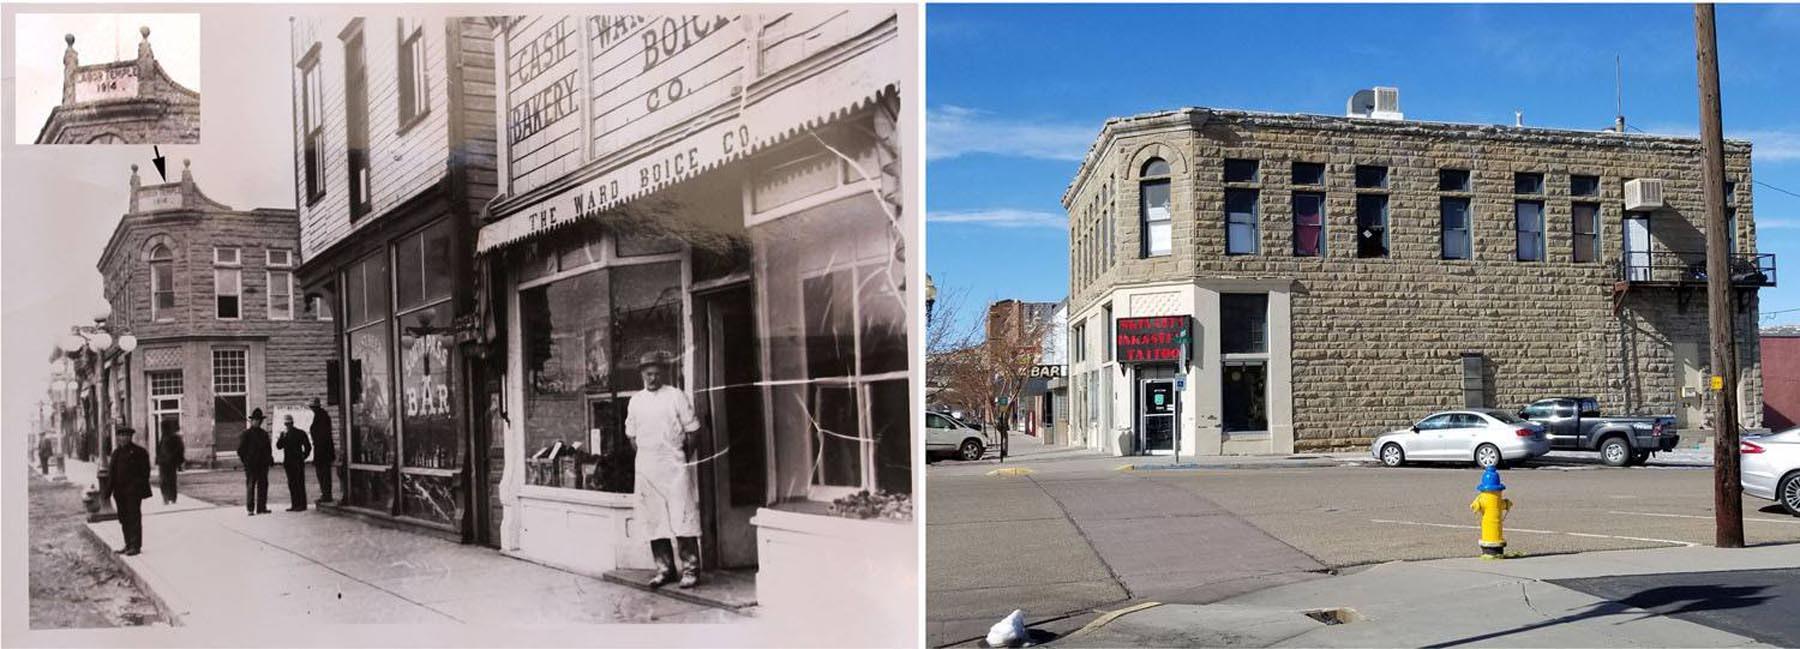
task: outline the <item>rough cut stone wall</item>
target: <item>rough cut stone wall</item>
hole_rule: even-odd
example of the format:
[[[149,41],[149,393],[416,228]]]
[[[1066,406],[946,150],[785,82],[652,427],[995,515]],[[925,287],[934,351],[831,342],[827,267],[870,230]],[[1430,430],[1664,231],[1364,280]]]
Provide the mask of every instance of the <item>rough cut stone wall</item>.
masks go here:
[[[268,270],[278,270],[267,264],[267,249],[294,250],[293,261],[298,264],[298,221],[294,210],[241,211],[204,209],[125,215],[98,265],[115,315],[140,339],[140,356],[155,350],[179,349],[188,357],[177,366],[184,371],[183,427],[192,459],[210,459],[213,409],[210,349],[215,345],[249,350],[249,408],[261,408],[268,414],[279,408],[301,408],[311,396],[325,396],[327,359],[332,353],[332,323],[307,312],[299,281],[294,281],[293,320],[269,320]],[[239,247],[242,273],[241,320],[220,320],[215,312],[213,248]],[[147,254],[155,242],[163,242],[174,252],[175,308],[162,322],[151,317],[151,276]],[[147,427],[148,388],[140,382],[133,386],[133,425]],[[134,365],[134,373],[141,377],[148,359]]]
[[[1116,264],[1084,283],[1072,273],[1071,312],[1080,311],[1116,284],[1195,277],[1276,277],[1296,280],[1293,303],[1294,409],[1298,449],[1361,444],[1374,434],[1406,425],[1432,410],[1462,405],[1461,353],[1480,353],[1489,362],[1490,406],[1514,409],[1535,398],[1563,394],[1595,395],[1607,411],[1673,414],[1682,406],[1675,344],[1697,342],[1702,366],[1709,366],[1704,289],[1691,291],[1683,311],[1675,288],[1632,287],[1615,317],[1614,287],[1622,254],[1623,183],[1630,178],[1662,178],[1668,207],[1651,216],[1652,251],[1703,251],[1704,222],[1698,140],[1613,134],[1200,110],[1113,121],[1064,199],[1071,211],[1072,258],[1084,255],[1085,207],[1106,178],[1116,178]],[[1173,168],[1174,254],[1139,260],[1137,173],[1151,156],[1165,157]],[[1258,183],[1233,186],[1259,190],[1260,253],[1225,256],[1223,162],[1227,157],[1260,160]],[[1514,172],[1543,173],[1545,193],[1526,198],[1544,203],[1546,261],[1516,261]],[[1601,191],[1600,203],[1600,260],[1573,263],[1570,174],[1599,175]],[[1324,257],[1293,257],[1291,195],[1295,190],[1326,193],[1326,252]],[[1389,194],[1389,257],[1356,258],[1356,193]],[[1738,318],[1746,426],[1760,425],[1761,390],[1754,292]],[[1441,260],[1439,198],[1445,194],[1470,197],[1473,260]],[[1749,145],[1735,141],[1727,145],[1727,180],[1736,182],[1738,250],[1754,252]],[[1365,190],[1352,187],[1356,164],[1388,166],[1387,189]],[[1291,185],[1293,162],[1326,163],[1324,189]],[[1472,169],[1471,192],[1438,192],[1438,170]]]

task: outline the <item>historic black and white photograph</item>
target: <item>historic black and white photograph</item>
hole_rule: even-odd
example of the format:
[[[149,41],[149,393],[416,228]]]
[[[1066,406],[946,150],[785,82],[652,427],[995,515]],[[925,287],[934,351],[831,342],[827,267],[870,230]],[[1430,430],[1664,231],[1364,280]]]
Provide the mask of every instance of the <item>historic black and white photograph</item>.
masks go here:
[[[5,424],[30,471],[9,465],[9,566],[29,567],[29,602],[8,600],[7,644],[40,644],[51,630],[143,627],[157,639],[219,638],[233,645],[338,641],[403,623],[420,632],[380,640],[407,645],[534,646],[572,636],[589,645],[917,646],[920,536],[913,512],[920,267],[915,149],[916,6],[585,6],[534,14],[500,4],[302,9],[278,5],[201,7],[208,139],[197,146],[163,146],[122,131],[113,137],[134,147],[30,147],[25,115],[16,118],[5,170]],[[65,102],[36,141],[102,138]],[[87,62],[110,56],[77,37],[68,54],[79,100]],[[146,29],[137,61],[149,60],[162,29]],[[27,109],[22,81],[8,106]]]
[[[18,13],[13,33],[14,79],[16,91],[15,142],[19,144],[97,145],[138,144],[198,144],[201,132],[200,57],[200,15],[193,13]]]

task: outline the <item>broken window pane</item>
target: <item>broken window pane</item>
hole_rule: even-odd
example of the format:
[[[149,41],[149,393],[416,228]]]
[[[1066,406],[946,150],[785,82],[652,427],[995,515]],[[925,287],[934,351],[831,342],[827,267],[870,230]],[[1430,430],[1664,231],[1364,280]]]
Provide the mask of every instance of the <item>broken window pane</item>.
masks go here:
[[[1384,194],[1358,194],[1357,199],[1357,224],[1358,258],[1379,258],[1388,256],[1387,224],[1388,220],[1388,196]]]

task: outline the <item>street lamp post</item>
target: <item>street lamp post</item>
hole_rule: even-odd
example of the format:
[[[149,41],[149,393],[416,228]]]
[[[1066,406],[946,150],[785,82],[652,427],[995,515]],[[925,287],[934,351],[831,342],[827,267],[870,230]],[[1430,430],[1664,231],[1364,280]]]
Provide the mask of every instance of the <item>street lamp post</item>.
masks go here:
[[[115,338],[109,330],[108,321],[112,315],[110,302],[102,300],[96,304],[92,314],[94,325],[86,331],[78,326],[59,343],[59,348],[75,363],[77,380],[94,387],[95,408],[90,420],[99,456],[96,460],[96,484],[88,494],[91,498],[89,522],[117,519],[117,513],[102,495],[110,493],[108,462],[111,450],[110,383],[110,375],[105,366],[106,353],[116,348],[128,355],[136,348],[136,337],[128,333]],[[85,371],[81,370],[84,360],[88,360]],[[94,380],[94,373],[98,373],[98,381]]]

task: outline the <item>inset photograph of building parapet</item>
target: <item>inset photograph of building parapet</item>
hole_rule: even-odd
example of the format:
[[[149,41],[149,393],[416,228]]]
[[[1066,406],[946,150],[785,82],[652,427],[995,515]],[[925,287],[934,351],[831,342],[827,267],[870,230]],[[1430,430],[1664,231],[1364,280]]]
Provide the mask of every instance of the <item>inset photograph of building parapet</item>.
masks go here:
[[[197,14],[19,14],[14,38],[17,81],[15,135],[19,144],[196,144],[200,142],[199,18]],[[58,62],[53,38],[63,42]]]

